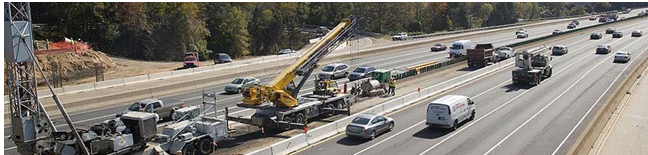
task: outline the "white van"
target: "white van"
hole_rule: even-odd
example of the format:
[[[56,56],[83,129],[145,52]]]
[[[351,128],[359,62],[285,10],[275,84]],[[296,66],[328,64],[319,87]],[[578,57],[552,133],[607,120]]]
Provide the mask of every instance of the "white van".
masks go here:
[[[474,119],[475,115],[475,107],[474,103],[470,98],[466,96],[456,95],[447,95],[436,100],[430,103],[427,108],[426,125],[434,127],[458,129],[458,124],[464,121]]]
[[[465,55],[466,55],[467,48],[468,49],[474,49],[475,47],[475,45],[469,40],[461,40],[455,42],[450,46],[449,55],[451,57],[459,57]]]

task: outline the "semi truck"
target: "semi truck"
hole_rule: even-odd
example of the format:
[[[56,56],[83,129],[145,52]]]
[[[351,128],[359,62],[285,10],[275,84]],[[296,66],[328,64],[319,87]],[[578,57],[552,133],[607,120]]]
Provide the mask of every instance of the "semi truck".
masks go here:
[[[352,36],[357,28],[357,22],[362,19],[352,17],[345,19],[322,38],[322,40],[310,48],[304,51],[302,55],[291,65],[278,74],[270,83],[266,84],[249,87],[243,90],[243,102],[236,105],[239,107],[257,109],[255,113],[250,117],[236,116],[231,116],[226,108],[226,118],[229,120],[261,127],[287,130],[292,129],[303,129],[306,125],[308,119],[314,118],[324,114],[349,113],[348,109],[352,104],[352,95],[341,93],[337,82],[329,79],[321,80],[316,77],[315,86],[312,94],[298,96],[299,92],[310,76],[320,60],[322,60],[340,44]],[[296,82],[294,81],[299,76],[303,77]]]
[[[544,47],[539,49],[532,52],[523,51],[521,52],[515,53],[516,62],[515,63],[516,68],[512,71],[512,80],[513,84],[523,84],[538,85],[543,80],[552,76],[552,66],[550,65],[551,57],[542,52],[550,48]]]
[[[494,56],[493,47],[491,43],[487,43],[485,44],[477,44],[474,49],[467,49],[467,63],[470,68],[478,68],[485,67],[488,63],[489,62],[497,62],[497,57]]]

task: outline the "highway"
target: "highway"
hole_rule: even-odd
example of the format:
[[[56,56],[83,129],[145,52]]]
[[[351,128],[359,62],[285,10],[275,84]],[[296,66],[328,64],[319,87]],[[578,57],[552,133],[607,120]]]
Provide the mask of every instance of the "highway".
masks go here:
[[[447,60],[447,52],[430,52],[428,47],[422,47],[389,53],[376,56],[366,57],[350,61],[342,61],[350,65],[351,72],[356,67],[364,65],[373,65],[379,68],[400,68],[431,61],[435,61],[439,62]],[[478,43],[487,42],[495,43],[495,46],[500,46],[538,37],[549,35],[555,29],[566,30],[568,20],[559,24],[551,24],[527,28],[529,34],[529,38],[523,39],[517,39],[514,34],[515,30],[506,31],[495,35],[481,36],[482,35],[467,37],[461,39],[468,39]],[[70,114],[75,123],[81,126],[86,126],[98,123],[102,121],[113,117],[118,113],[122,112],[126,109],[127,105],[110,108],[102,109]],[[217,115],[222,117],[224,107],[229,107],[233,113],[240,112],[246,110],[235,106],[235,103],[240,102],[241,98],[240,94],[222,94],[224,84],[220,84],[214,87],[205,88],[205,92],[216,92],[220,94],[218,97],[219,110],[221,110]],[[187,104],[197,104],[201,102],[201,97],[202,89],[189,92],[183,93],[162,98],[163,101],[170,102],[181,101]],[[15,146],[11,140],[6,136],[4,141],[5,147],[5,153],[11,154],[15,154]],[[61,130],[67,130],[67,126],[64,123],[63,118],[53,118],[57,123],[57,127]],[[594,24],[598,24],[598,22],[585,19],[580,21],[578,28]],[[302,90],[302,94],[307,93],[313,89],[312,79],[310,79]],[[268,82],[273,78],[271,73],[268,78],[258,77],[263,82]],[[5,135],[11,135],[10,130],[7,125],[4,131]],[[345,78],[337,80],[339,84],[349,81]],[[449,44],[455,40],[446,40],[440,43]],[[629,36],[629,30],[626,34]],[[630,37],[626,37],[622,39],[627,39]],[[632,13],[628,15],[636,15]],[[313,75],[317,75],[316,71]]]
[[[634,37],[612,38],[609,34],[598,40],[589,40],[590,31],[562,41],[547,43],[548,45],[563,44],[568,46],[570,50],[568,54],[560,56],[553,56],[554,75],[535,87],[515,85],[511,83],[512,66],[476,80],[443,94],[432,97],[401,110],[387,115],[394,119],[396,125],[393,131],[384,134],[371,141],[356,139],[340,134],[299,151],[295,154],[463,154],[565,154],[569,149],[592,116],[591,112],[596,111],[605,99],[611,95],[611,89],[616,88],[631,68],[648,55],[648,39],[644,37]],[[476,104],[476,115],[475,120],[463,123],[457,131],[431,128],[425,125],[427,103],[447,94],[456,94],[470,96]],[[648,30],[648,25],[644,19],[618,24],[617,29],[627,34],[637,29]],[[632,61],[627,63],[612,63],[613,53],[620,50],[633,53]],[[609,54],[594,54],[597,44],[610,44],[613,52]],[[596,28],[601,32],[605,28]]]

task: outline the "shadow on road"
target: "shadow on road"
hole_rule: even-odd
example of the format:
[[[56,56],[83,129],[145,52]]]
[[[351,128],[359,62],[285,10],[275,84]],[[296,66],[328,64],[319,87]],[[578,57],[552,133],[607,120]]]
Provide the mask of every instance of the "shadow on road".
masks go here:
[[[337,141],[338,144],[350,146],[354,146],[362,144],[368,141],[360,138],[356,138],[347,136],[347,137],[341,139]]]
[[[427,127],[419,131],[413,135],[415,137],[429,139],[433,139],[441,137],[451,132],[451,130],[450,129],[436,128]]]
[[[480,68],[472,68],[465,66],[467,67],[462,68],[456,71],[474,71]]]
[[[523,89],[529,89],[534,86],[532,86],[527,84],[515,84],[511,83],[506,85],[501,87],[501,88],[505,88],[506,89],[505,92],[512,92],[517,91]]]

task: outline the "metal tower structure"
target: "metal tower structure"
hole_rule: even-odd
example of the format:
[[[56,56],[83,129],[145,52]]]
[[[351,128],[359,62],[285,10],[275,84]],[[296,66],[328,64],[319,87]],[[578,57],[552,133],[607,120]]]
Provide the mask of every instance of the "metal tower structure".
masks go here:
[[[84,154],[89,154],[79,135],[55,93],[52,90],[50,85],[37,62],[33,50],[32,25],[30,4],[26,2],[4,2],[4,27],[5,37],[4,41],[5,67],[5,81],[8,88],[5,92],[8,92],[10,102],[11,132],[11,138],[15,143],[20,154],[40,154],[43,148],[37,147],[37,143],[44,139],[51,139],[51,132],[56,132],[56,129],[44,108],[38,98],[36,73],[39,72],[52,92],[54,100],[67,122],[71,130],[71,134],[75,137]],[[50,142],[52,140],[44,140]]]

